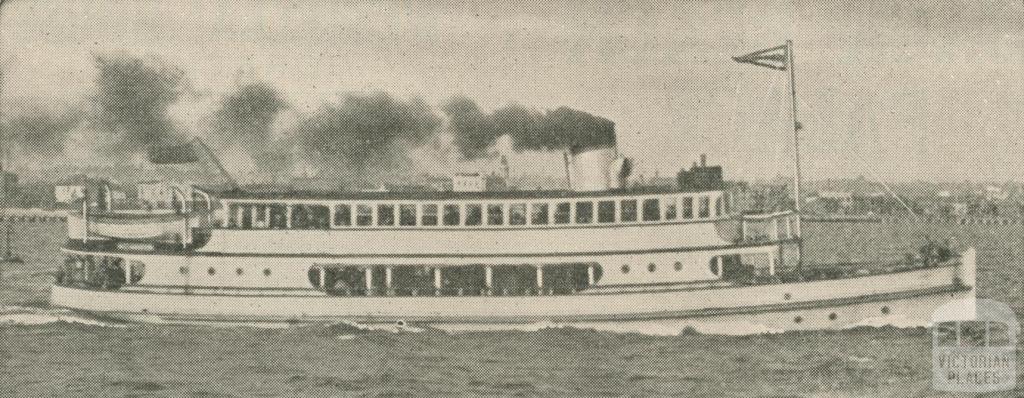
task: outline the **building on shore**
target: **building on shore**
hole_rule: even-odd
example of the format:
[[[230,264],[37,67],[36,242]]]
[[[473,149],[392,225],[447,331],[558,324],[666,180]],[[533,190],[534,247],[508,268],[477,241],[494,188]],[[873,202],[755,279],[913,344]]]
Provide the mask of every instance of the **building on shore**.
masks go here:
[[[81,205],[82,201],[87,201],[89,207],[107,210],[127,204],[129,202],[127,192],[123,186],[107,179],[90,177],[82,174],[78,174],[70,177],[54,185],[53,193],[56,208],[76,208]]]

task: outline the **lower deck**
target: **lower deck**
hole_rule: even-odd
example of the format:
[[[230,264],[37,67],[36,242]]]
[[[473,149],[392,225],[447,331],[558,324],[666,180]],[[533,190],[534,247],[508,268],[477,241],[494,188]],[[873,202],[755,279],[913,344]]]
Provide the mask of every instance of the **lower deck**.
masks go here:
[[[511,329],[565,325],[608,330],[649,332],[652,327],[665,329],[674,334],[690,326],[706,333],[762,333],[768,331],[823,329],[867,325],[925,326],[936,308],[953,300],[974,297],[973,288],[959,282],[959,267],[948,266],[884,275],[818,281],[719,287],[654,292],[593,295],[509,296],[340,297],[242,296],[215,294],[170,294],[134,291],[107,291],[53,286],[52,301],[54,305],[133,322],[176,323],[282,324],[348,322],[372,326],[415,325],[457,331]]]
[[[147,290],[106,290],[54,285],[52,297],[54,305],[98,313],[132,314],[165,318],[274,320],[278,321],[290,319],[314,321],[343,320],[393,322],[391,321],[514,323],[548,321],[605,321],[696,317],[761,312],[771,312],[909,299],[914,297],[952,295],[974,290],[974,253],[971,249],[956,262],[864,275],[856,275],[809,281],[780,281],[751,284],[737,284],[651,291],[610,292],[603,294],[521,295],[423,296],[300,296],[259,294],[245,295],[213,293],[169,293]]]
[[[524,296],[590,294],[696,288],[752,281],[784,278],[796,267],[799,242],[791,241],[711,248],[685,248],[650,251],[599,253],[547,256],[500,256],[484,257],[458,256],[412,258],[391,256],[360,257],[275,255],[214,255],[203,253],[182,253],[136,252],[107,248],[73,246],[66,248],[67,258],[57,271],[57,285],[98,290],[190,294],[407,297],[432,296]]]

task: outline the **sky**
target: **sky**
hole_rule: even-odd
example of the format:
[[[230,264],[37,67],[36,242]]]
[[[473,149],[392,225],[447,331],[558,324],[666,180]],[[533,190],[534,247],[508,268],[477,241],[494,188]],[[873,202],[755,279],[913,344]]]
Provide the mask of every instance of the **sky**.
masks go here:
[[[1000,181],[1024,179],[1024,115],[1024,4],[1020,1],[850,1],[652,2],[587,1],[445,2],[246,1],[78,1],[10,0],[3,5],[0,56],[4,72],[1,102],[5,116],[35,108],[56,109],[88,103],[96,88],[96,55],[127,55],[181,67],[189,84],[189,95],[173,111],[186,130],[210,113],[217,99],[244,82],[266,82],[280,90],[295,112],[310,112],[349,93],[386,92],[400,98],[418,98],[438,108],[454,96],[467,96],[489,111],[513,102],[541,110],[567,106],[615,121],[620,152],[637,160],[640,173],[671,175],[706,152],[711,162],[725,165],[728,179],[764,179],[791,174],[793,157],[787,73],[733,62],[730,57],[794,41],[803,171],[807,180],[863,176],[890,181]]]

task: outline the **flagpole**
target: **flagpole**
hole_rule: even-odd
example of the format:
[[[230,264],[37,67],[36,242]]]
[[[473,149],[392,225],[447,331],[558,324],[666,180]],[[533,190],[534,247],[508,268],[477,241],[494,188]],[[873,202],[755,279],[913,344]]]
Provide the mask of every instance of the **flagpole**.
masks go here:
[[[801,170],[800,144],[799,133],[801,126],[798,120],[795,75],[795,67],[793,45],[792,40],[786,40],[786,46],[787,66],[790,73],[789,83],[791,96],[791,112],[793,132],[794,162],[794,174],[793,181],[796,218],[795,227],[796,236],[800,239],[798,242],[798,252],[799,258],[797,264],[798,269],[801,268],[803,251],[801,221],[801,206],[802,198],[801,183],[802,179]]]

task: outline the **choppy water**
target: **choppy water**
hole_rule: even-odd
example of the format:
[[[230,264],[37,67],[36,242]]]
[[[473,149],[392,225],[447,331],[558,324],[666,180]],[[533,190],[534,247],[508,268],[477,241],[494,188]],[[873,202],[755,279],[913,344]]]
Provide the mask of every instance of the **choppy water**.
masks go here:
[[[465,396],[880,396],[939,395],[930,390],[930,334],[924,329],[867,328],[835,332],[792,333],[737,337],[694,335],[664,336],[606,333],[568,328],[554,328],[531,332],[510,331],[451,335],[429,330],[416,333],[371,332],[348,325],[299,327],[275,330],[251,328],[195,327],[124,324],[47,308],[49,272],[59,256],[57,249],[63,239],[62,225],[28,224],[19,227],[18,244],[27,263],[5,267],[0,294],[0,396]],[[1024,230],[1019,226],[967,226],[852,224],[805,224],[810,262],[867,261],[899,257],[929,236],[962,247],[973,245],[979,249],[979,295],[1009,303],[1018,313],[1024,312],[1021,271],[1024,252]]]

